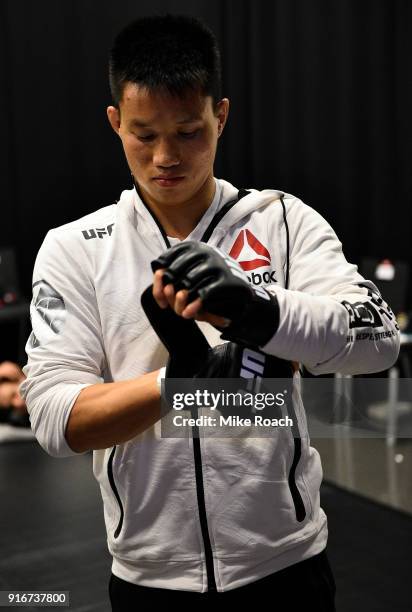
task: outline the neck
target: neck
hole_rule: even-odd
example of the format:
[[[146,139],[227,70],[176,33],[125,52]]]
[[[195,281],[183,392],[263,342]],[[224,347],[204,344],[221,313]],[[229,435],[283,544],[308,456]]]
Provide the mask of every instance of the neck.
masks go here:
[[[183,239],[189,235],[197,225],[204,214],[211,204],[215,194],[215,183],[212,175],[205,182],[201,187],[190,199],[181,201],[164,203],[155,200],[144,190],[135,183],[136,189],[141,199],[156,217],[168,236]]]

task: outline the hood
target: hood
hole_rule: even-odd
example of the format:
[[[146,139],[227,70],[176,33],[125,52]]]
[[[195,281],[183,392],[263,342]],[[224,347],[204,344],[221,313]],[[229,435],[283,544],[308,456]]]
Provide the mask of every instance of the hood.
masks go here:
[[[224,234],[234,225],[253,211],[265,206],[284,195],[281,191],[271,189],[259,190],[246,188],[250,193],[239,200],[229,211],[218,224],[213,233],[211,243],[215,242],[218,237]],[[155,238],[160,241],[164,249],[164,242],[156,222],[148,209],[141,199],[135,188],[122,192],[118,205],[130,216],[136,226],[140,226],[145,235]],[[184,240],[200,240],[204,232],[216,214],[227,202],[236,198],[239,190],[224,179],[215,179],[216,189],[213,201],[197,225]]]

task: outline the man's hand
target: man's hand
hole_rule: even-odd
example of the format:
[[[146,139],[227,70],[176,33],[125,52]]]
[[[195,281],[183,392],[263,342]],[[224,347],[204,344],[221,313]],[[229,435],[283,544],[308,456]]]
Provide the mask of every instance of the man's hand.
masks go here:
[[[220,329],[225,328],[222,338],[256,346],[264,346],[277,330],[279,318],[277,299],[262,288],[256,288],[251,286],[246,275],[237,262],[218,249],[200,242],[190,241],[183,241],[168,250],[152,262],[152,268],[155,273],[153,295],[159,305],[163,308],[169,306],[181,317],[207,321]]]
[[[153,288],[153,295],[156,301],[161,308],[166,308],[169,306],[179,315],[186,319],[195,319],[199,321],[205,321],[217,327],[225,327],[231,322],[227,319],[204,311],[202,301],[199,297],[188,304],[188,299],[189,291],[183,289],[176,292],[172,283],[165,285],[163,284],[164,269],[159,269],[154,273]]]

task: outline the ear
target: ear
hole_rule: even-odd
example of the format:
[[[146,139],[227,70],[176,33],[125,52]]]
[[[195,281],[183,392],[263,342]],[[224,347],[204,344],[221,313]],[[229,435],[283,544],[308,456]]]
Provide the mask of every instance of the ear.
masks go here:
[[[119,109],[113,106],[109,106],[107,109],[107,115],[112,128],[117,133],[115,134],[119,135],[120,123],[120,113]]]
[[[229,109],[229,101],[227,98],[223,98],[218,104],[217,107],[216,116],[218,120],[218,138],[222,133],[224,128],[228,117]]]

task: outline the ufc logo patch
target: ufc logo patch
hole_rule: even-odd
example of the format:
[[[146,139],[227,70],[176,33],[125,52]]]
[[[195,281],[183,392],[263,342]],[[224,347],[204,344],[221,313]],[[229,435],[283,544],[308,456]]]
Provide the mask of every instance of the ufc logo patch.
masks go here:
[[[106,235],[111,236],[114,223],[113,223],[104,228],[97,228],[86,230],[82,230],[83,237],[87,240],[89,240],[97,237],[101,239]]]
[[[252,350],[247,348],[245,348],[242,355],[242,367],[239,375],[243,378],[255,378],[263,375],[265,363],[265,355]]]
[[[240,377],[248,380],[246,387],[249,392],[255,393],[260,391],[266,358],[264,354],[257,352],[245,347],[242,354],[242,366],[240,372]]]

